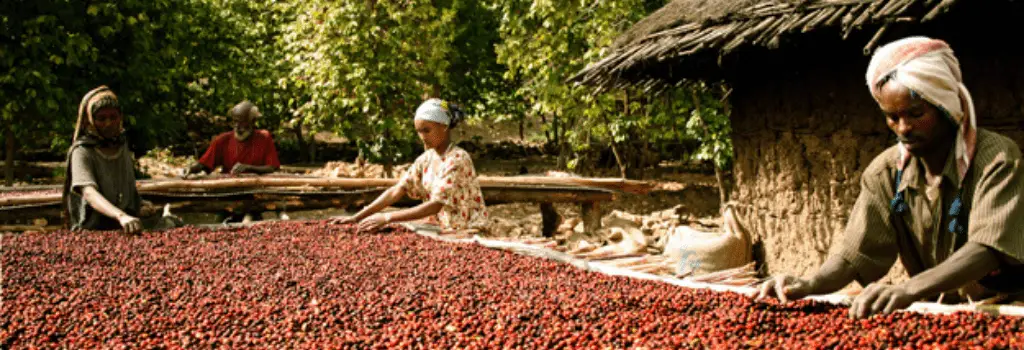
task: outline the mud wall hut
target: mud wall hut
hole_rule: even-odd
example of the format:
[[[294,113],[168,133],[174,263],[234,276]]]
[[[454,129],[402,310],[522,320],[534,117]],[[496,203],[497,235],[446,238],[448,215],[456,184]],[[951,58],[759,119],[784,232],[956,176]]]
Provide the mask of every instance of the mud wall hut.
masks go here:
[[[1021,1],[851,0],[758,1],[754,0],[675,0],[639,23],[618,38],[612,53],[573,77],[574,81],[609,89],[633,85],[657,90],[687,79],[723,80],[732,86],[731,103],[735,156],[733,197],[743,206],[741,219],[753,236],[757,257],[770,273],[812,274],[825,259],[830,249],[842,240],[844,226],[859,190],[861,172],[878,153],[896,143],[862,80],[872,51],[881,44],[910,35],[926,35],[947,40],[960,59],[966,85],[974,95],[980,126],[1005,134],[1024,146],[1024,49],[1014,43],[1018,34],[1023,33],[1024,5]],[[902,267],[898,263],[888,278],[903,279]]]

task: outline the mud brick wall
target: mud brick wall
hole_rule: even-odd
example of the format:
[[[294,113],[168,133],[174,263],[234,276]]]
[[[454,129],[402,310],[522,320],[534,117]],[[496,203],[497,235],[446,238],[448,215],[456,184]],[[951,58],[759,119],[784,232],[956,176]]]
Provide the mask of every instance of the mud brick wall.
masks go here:
[[[755,253],[768,272],[810,276],[822,264],[832,249],[842,242],[846,221],[860,190],[859,182],[862,172],[877,155],[896,141],[885,125],[883,116],[868,93],[863,76],[869,58],[859,54],[859,46],[825,48],[826,55],[799,57],[790,56],[761,61],[729,79],[734,89],[732,96],[735,157],[735,186],[732,198],[743,205],[738,212],[758,248]],[[983,46],[965,41],[949,40],[960,57],[967,85],[974,97],[981,127],[1002,133],[1024,144],[1024,65],[1024,55],[1019,52],[983,50]],[[887,278],[891,281],[907,278],[898,261]]]

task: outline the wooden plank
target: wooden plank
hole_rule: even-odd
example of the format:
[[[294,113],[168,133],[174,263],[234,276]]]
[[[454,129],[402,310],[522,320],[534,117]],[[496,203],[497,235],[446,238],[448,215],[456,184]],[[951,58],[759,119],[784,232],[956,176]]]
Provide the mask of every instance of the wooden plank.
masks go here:
[[[195,194],[143,193],[142,198],[153,202],[159,206],[170,202],[172,212],[177,213],[202,212],[268,210],[308,210],[332,208],[356,208],[368,204],[382,193],[387,188],[378,188],[361,191],[343,192],[324,192],[230,193],[212,196],[208,194]],[[514,203],[568,203],[597,202],[614,200],[614,192],[590,188],[543,188],[505,187],[503,188],[484,188],[483,193],[486,204],[491,205]],[[60,200],[59,196],[49,202],[28,207],[0,209],[0,224],[29,224],[34,220],[43,219],[53,223],[60,222]],[[395,206],[414,206],[422,202],[406,198]]]
[[[15,196],[0,198],[0,207],[24,205],[44,203],[57,202],[61,202],[61,193],[47,193],[47,194],[27,196]]]
[[[297,177],[246,177],[242,178],[195,180],[141,181],[136,185],[141,193],[155,196],[162,191],[178,195],[189,193],[208,193],[212,190],[277,189],[297,190],[303,188],[314,191],[325,189],[364,190],[390,187],[397,183],[398,179],[307,178]],[[654,187],[650,182],[611,178],[543,177],[537,175],[528,177],[479,177],[482,189],[500,191],[509,188],[522,188],[542,190],[546,187],[579,187],[580,191],[592,191],[596,188],[643,194],[648,192]],[[45,204],[59,202],[61,198],[60,193],[45,193],[25,196],[8,196],[0,199],[0,207],[36,204]],[[568,202],[572,200],[563,199],[554,201]],[[593,187],[588,189],[580,186]]]
[[[614,194],[610,192],[587,190],[547,189],[527,189],[505,188],[484,188],[483,192],[486,204],[490,205],[495,204],[518,203],[524,202],[539,203],[570,203],[591,202],[610,201],[615,199]]]
[[[172,180],[156,182],[140,183],[138,187],[140,191],[156,192],[177,189],[190,189],[260,188],[273,187],[315,187],[326,188],[359,189],[378,187],[389,187],[395,185],[399,179],[363,179],[341,178],[304,178],[249,177],[241,178],[198,180]],[[477,179],[482,187],[529,186],[568,186],[573,185],[595,187],[641,194],[647,193],[653,188],[653,184],[649,182],[614,178],[550,177],[540,176],[508,177],[490,177],[482,176]]]
[[[168,180],[164,181],[139,183],[136,187],[141,191],[152,192],[185,189],[189,190],[212,189],[247,188],[286,187],[298,187],[302,186],[313,187],[349,189],[358,189],[376,187],[389,187],[397,183],[398,179],[362,179],[340,178],[303,178],[297,177],[293,178],[271,177],[243,177],[237,178],[196,180]]]
[[[46,232],[55,231],[64,227],[60,226],[46,226],[24,225],[0,225],[0,232],[14,232],[37,231]]]

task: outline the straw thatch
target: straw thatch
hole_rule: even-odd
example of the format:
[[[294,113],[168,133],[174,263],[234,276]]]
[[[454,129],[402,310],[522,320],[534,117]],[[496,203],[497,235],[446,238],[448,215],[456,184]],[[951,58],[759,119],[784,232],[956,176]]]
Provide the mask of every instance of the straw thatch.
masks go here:
[[[673,83],[662,74],[645,71],[651,67],[663,68],[666,61],[684,61],[717,54],[718,61],[741,47],[754,46],[776,49],[783,38],[828,28],[839,29],[843,39],[858,30],[876,30],[874,37],[864,48],[868,54],[892,23],[919,23],[928,21],[947,11],[958,0],[675,0],[636,24],[616,40],[611,53],[598,62],[591,65],[568,80],[602,88],[615,88],[629,86],[648,88],[663,86]]]

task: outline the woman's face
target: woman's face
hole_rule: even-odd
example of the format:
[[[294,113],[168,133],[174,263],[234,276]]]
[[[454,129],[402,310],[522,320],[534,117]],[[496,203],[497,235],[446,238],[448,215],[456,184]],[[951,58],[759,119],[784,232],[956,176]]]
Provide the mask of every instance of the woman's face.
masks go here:
[[[442,124],[430,121],[416,119],[414,123],[416,132],[422,141],[427,149],[437,149],[437,148],[445,145],[448,141],[448,127]]]
[[[102,108],[93,115],[93,123],[98,133],[105,138],[116,138],[121,134],[122,118],[121,114],[116,108]]]

